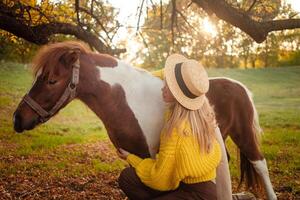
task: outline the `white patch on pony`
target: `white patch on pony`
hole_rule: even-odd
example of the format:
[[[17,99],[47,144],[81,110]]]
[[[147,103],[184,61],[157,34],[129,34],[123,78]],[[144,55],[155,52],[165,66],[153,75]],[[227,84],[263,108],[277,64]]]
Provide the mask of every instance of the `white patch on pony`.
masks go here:
[[[43,72],[43,68],[40,68],[37,72],[34,80],[32,84],[33,85],[34,85],[38,78],[42,73]]]
[[[224,77],[215,77],[211,78],[208,78],[212,80],[217,79],[226,79],[237,84],[238,84],[245,89],[246,92],[249,97],[251,103],[253,108],[254,115],[253,124],[253,128],[258,137],[260,137],[263,132],[263,131],[259,124],[259,117],[253,101],[253,95],[251,91],[242,83],[236,80],[230,78]]]
[[[115,67],[97,67],[100,71],[102,80],[110,84],[111,86],[115,84],[120,84],[125,91],[126,99],[128,104],[135,116],[141,128],[146,139],[151,156],[154,157],[157,152],[159,148],[160,131],[161,131],[164,122],[163,118],[163,114],[165,110],[165,104],[163,101],[161,93],[161,89],[163,86],[163,81],[158,78],[153,76],[148,72],[139,68],[135,68],[123,62],[118,60],[118,65]]]
[[[276,200],[277,198],[272,186],[269,176],[269,174],[266,161],[264,158],[263,160],[251,161],[250,161],[254,167],[257,173],[259,174],[263,181],[265,189],[266,189],[267,197],[268,200]]]

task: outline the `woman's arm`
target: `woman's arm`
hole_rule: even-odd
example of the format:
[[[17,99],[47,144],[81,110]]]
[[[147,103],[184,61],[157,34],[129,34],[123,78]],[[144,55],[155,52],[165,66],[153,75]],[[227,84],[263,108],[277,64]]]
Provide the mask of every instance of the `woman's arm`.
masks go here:
[[[154,159],[149,158],[143,159],[133,154],[129,154],[124,149],[118,152],[119,156],[124,159],[126,156],[126,161],[133,167],[134,167],[136,172],[138,176],[144,184],[153,189],[164,191],[172,190],[177,188],[180,181],[176,175],[175,153],[176,151],[178,142],[180,138],[179,138],[175,132],[171,137],[164,138],[160,147],[159,156]]]

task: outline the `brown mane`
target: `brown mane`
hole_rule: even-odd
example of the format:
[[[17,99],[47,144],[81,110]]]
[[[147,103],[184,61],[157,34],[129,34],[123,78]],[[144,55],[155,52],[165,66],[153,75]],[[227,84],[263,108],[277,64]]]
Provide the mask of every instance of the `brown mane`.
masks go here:
[[[64,42],[50,44],[43,46],[37,53],[32,62],[32,69],[34,77],[36,78],[37,74],[40,69],[43,69],[43,72],[52,72],[55,66],[57,66],[60,58],[65,54],[68,52],[73,51],[77,51],[79,50],[81,54],[86,54],[92,51],[84,43],[76,41],[66,41]]]

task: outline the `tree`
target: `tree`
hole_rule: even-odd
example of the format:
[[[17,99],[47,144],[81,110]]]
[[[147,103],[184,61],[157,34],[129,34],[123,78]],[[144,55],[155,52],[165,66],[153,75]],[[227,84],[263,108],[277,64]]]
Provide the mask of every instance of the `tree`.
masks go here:
[[[125,51],[122,49],[112,49],[112,39],[118,28],[118,22],[114,20],[116,13],[112,7],[102,2],[103,1],[93,0],[82,1],[76,0],[74,2],[70,0],[55,3],[51,1],[45,0],[39,3],[35,0],[0,0],[0,28],[28,41],[37,44],[45,44],[49,42],[50,38],[57,34],[73,35],[77,38],[86,42],[93,48],[99,51],[114,54],[118,54]]]
[[[1,33],[0,31],[0,42],[1,46],[0,51],[0,60],[12,61],[15,62],[26,63],[30,61],[34,55],[38,47],[38,46],[32,43],[26,41],[13,35],[10,33],[2,31]]]
[[[274,8],[278,10],[280,8],[272,7],[272,6],[277,4],[278,5],[280,4],[280,0],[267,0],[269,1],[261,0],[253,0],[251,5],[247,8],[238,5],[247,5],[248,1],[244,1],[240,4],[236,3],[239,1],[233,1],[234,4],[230,4],[224,0],[191,0],[196,4],[204,10],[210,15],[213,13],[219,18],[237,27],[246,33],[251,37],[257,42],[260,43],[267,39],[268,32],[290,29],[300,28],[300,19],[292,19],[293,16],[289,16],[292,18],[284,19],[279,19],[273,20],[277,15],[270,15],[266,20],[260,19],[257,12],[253,12],[254,10],[260,11],[259,7],[262,8],[266,8],[265,10],[266,12],[268,8],[272,9]],[[256,15],[252,14],[256,13]]]
[[[284,58],[280,54],[285,45],[297,46],[299,40],[296,34],[297,30],[289,30],[270,33],[268,39],[259,45],[255,41],[241,30],[222,20],[215,16],[210,16],[210,21],[214,24],[218,34],[214,35],[206,32],[202,22],[208,19],[208,15],[195,4],[189,5],[187,1],[176,2],[175,12],[171,12],[174,10],[173,1],[162,5],[160,9],[156,7],[148,8],[148,14],[144,23],[140,28],[139,32],[140,40],[145,44],[145,48],[139,52],[139,57],[145,62],[140,66],[148,68],[159,68],[163,66],[166,57],[171,53],[182,53],[189,57],[200,61],[207,67],[266,67],[279,65],[279,60]],[[273,19],[275,16],[281,18],[294,15],[294,11],[286,4],[280,4],[280,2],[271,0],[273,3],[262,2],[251,9],[251,14],[254,19],[262,21]],[[250,7],[245,3],[239,1],[236,6],[243,7]],[[295,58],[292,56],[288,57],[291,51],[285,51],[285,59]],[[283,63],[287,64],[293,62],[288,61]],[[294,50],[298,50],[295,46]]]

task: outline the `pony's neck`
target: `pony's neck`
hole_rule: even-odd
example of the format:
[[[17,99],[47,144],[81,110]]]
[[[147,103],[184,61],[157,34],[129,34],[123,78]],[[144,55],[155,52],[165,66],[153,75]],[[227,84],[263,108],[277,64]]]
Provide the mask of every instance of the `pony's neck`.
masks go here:
[[[143,157],[149,156],[149,152],[153,157],[157,150],[159,142],[159,134],[163,121],[163,103],[160,96],[160,89],[162,82],[145,71],[136,69],[119,61],[116,67],[101,67],[91,68],[92,72],[86,77],[84,81],[87,89],[78,93],[78,97],[94,111],[104,124],[107,130],[109,136],[113,144],[117,147],[121,147],[131,152]]]

